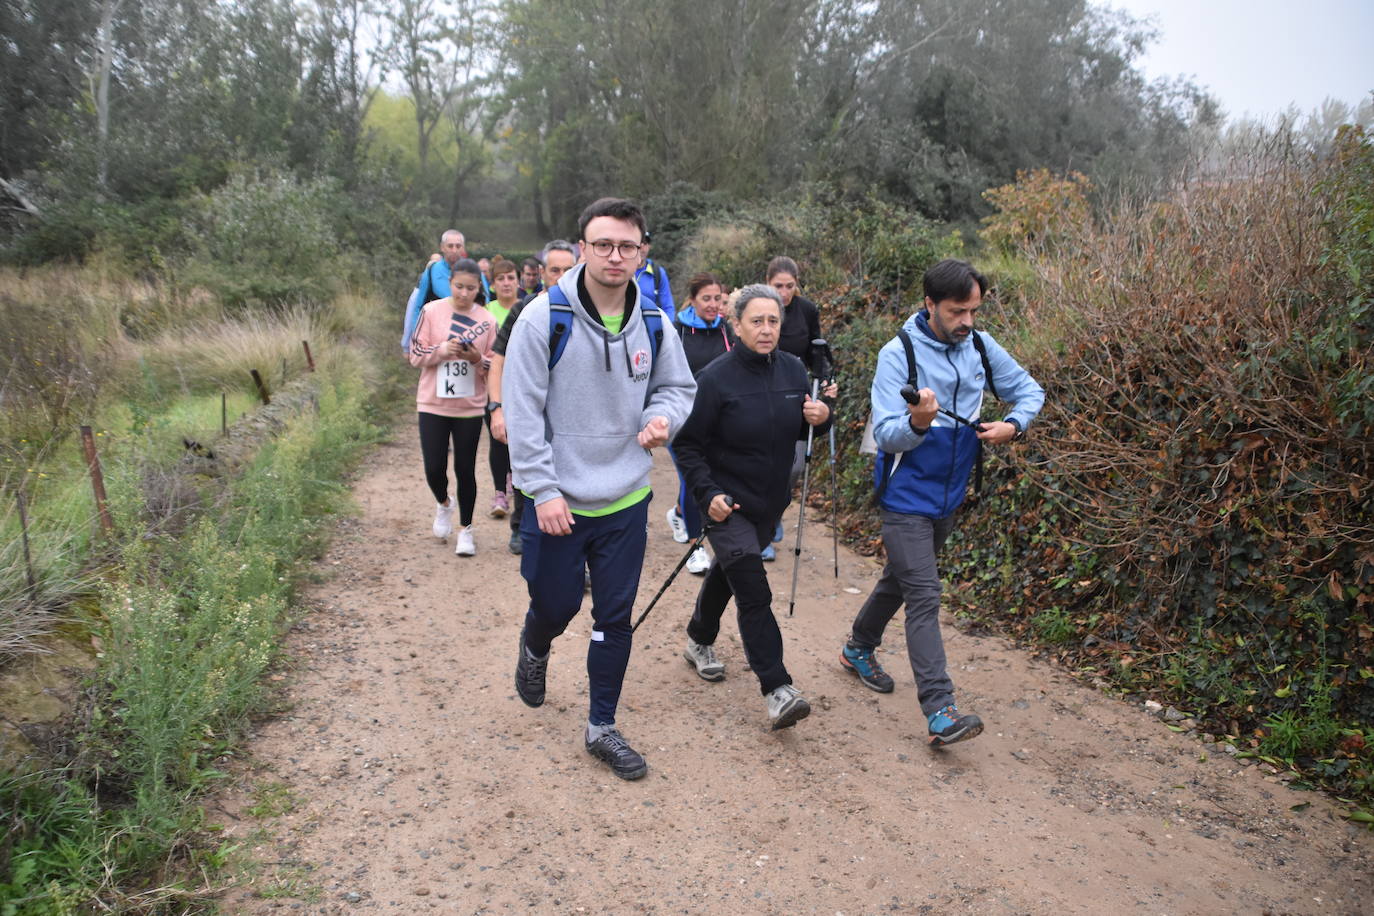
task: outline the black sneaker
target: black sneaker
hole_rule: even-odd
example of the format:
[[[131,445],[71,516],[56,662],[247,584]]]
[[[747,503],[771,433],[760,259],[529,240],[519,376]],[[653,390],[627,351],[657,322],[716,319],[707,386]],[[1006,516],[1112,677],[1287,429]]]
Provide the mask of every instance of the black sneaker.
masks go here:
[[[515,685],[517,693],[526,705],[537,708],[545,702],[545,686],[548,654],[541,658],[535,656],[526,648],[524,627],[522,628],[519,644],[519,657],[515,674]]]
[[[852,672],[868,687],[880,693],[891,693],[894,689],[894,681],[884,670],[877,659],[875,649],[857,647],[847,643],[842,649],[840,660],[843,667]]]
[[[520,531],[516,531],[511,534],[508,544],[508,548],[510,553],[517,556],[522,554],[522,541]]]
[[[961,715],[956,706],[952,702],[928,717],[929,742],[933,746],[942,746],[977,737],[985,726],[977,715]]]
[[[589,753],[608,764],[617,777],[627,780],[636,780],[647,774],[647,764],[642,756],[630,747],[618,730],[610,726],[595,739],[585,741],[585,747]]]

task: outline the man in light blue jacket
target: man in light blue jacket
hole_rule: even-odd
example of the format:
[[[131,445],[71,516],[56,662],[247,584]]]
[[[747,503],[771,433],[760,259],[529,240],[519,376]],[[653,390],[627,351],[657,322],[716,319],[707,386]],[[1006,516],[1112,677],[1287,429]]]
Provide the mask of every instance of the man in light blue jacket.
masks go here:
[[[418,323],[420,313],[424,305],[433,300],[446,297],[450,294],[450,267],[467,256],[464,234],[455,229],[448,229],[440,237],[440,257],[433,257],[423,270],[408,300],[403,324],[402,353],[409,353],[412,335]]]
[[[518,696],[530,707],[542,705],[551,646],[581,608],[584,567],[590,573],[592,627],[587,656],[590,705],[585,748],[625,780],[641,778],[648,765],[615,728],[615,714],[631,649],[631,617],[645,550],[652,448],[666,444],[690,415],[696,386],[670,317],[644,298],[633,277],[641,257],[644,221],[640,208],[624,199],[602,198],[583,211],[580,222],[582,263],[563,274],[555,286],[530,300],[516,321],[507,345],[501,383],[514,483],[531,501],[521,521],[521,574],[527,581],[530,603],[520,637],[515,679]]]
[[[976,737],[984,726],[978,716],[961,714],[956,705],[939,626],[941,586],[935,557],[954,525],[954,514],[964,499],[969,476],[982,447],[1004,445],[1021,438],[1043,405],[1044,393],[1040,385],[989,334],[973,331],[974,318],[988,288],[986,279],[966,262],[948,258],[931,267],[924,276],[925,309],[911,316],[894,339],[881,348],[871,390],[873,432],[879,451],[875,468],[875,483],[887,561],[881,578],[857,615],[839,661],[869,688],[887,694],[895,686],[874,655],[886,625],[904,603],[908,652],[931,744],[939,746]],[[1013,406],[1002,421],[979,422],[984,390]]]

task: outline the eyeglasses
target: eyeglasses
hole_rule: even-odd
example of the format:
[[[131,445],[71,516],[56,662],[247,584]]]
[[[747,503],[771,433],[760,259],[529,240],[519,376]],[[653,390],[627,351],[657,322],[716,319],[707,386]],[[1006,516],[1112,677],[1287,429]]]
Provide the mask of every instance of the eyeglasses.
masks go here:
[[[622,259],[629,260],[637,257],[643,246],[639,243],[625,242],[615,243],[608,240],[597,240],[589,243],[592,250],[598,257],[609,257],[612,251],[617,249]]]

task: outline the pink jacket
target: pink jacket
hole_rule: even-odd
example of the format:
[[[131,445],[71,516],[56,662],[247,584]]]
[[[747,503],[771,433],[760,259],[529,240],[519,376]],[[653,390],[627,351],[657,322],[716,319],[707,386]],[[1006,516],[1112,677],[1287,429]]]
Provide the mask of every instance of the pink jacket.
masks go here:
[[[422,310],[408,356],[410,363],[421,369],[416,401],[417,411],[447,417],[483,416],[487,401],[486,377],[497,327],[494,317],[483,306],[475,305],[465,313],[453,310],[451,298],[432,300]],[[472,363],[460,357],[446,358],[440,351],[440,346],[452,338],[469,343],[482,356],[478,362]]]

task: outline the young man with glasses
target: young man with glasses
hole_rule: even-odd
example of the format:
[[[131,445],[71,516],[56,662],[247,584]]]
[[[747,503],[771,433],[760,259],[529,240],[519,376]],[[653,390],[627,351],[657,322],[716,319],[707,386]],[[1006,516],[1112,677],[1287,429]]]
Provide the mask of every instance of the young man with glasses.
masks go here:
[[[615,715],[631,648],[631,618],[645,551],[652,448],[666,444],[690,415],[696,386],[670,317],[645,301],[633,275],[640,264],[645,225],[641,209],[626,199],[602,198],[582,212],[579,222],[583,263],[564,274],[556,285],[527,304],[516,322],[507,346],[502,386],[514,481],[534,505],[522,520],[522,575],[527,580],[530,602],[520,637],[515,678],[518,696],[530,707],[543,705],[551,646],[581,608],[584,566],[590,573],[593,608],[587,660],[590,700],[584,747],[624,780],[641,778],[648,766],[616,729]]]

